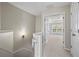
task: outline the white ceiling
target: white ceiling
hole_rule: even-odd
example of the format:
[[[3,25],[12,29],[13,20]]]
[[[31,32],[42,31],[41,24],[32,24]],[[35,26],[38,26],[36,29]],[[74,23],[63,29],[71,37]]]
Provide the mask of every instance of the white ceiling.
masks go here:
[[[8,2],[11,4],[19,8],[24,10],[25,11],[26,11],[34,15],[38,15],[43,11],[51,7],[59,7],[63,6],[68,5],[71,3],[69,2]]]

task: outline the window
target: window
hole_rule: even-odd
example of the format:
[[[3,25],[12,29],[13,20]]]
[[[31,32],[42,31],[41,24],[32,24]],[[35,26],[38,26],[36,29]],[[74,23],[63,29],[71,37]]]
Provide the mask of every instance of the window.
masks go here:
[[[48,29],[48,32],[51,33],[63,33],[63,29],[64,31],[63,26],[63,16],[57,16],[59,17],[49,18],[48,19],[47,25]]]

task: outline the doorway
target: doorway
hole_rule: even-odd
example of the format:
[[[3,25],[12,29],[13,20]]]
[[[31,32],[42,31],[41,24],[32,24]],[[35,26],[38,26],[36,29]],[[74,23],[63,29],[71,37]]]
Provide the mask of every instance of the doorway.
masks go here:
[[[45,34],[44,38],[45,36],[44,44],[45,42],[43,50],[43,56],[48,57],[64,57],[68,56],[66,57],[70,56],[69,53],[70,52],[65,52],[64,48],[65,46],[65,42],[64,35],[65,37],[64,33],[65,35],[64,29],[65,31],[65,24],[64,26],[65,22],[65,21],[64,17],[65,18],[64,14],[57,14],[53,15],[45,16],[44,23],[44,36]]]

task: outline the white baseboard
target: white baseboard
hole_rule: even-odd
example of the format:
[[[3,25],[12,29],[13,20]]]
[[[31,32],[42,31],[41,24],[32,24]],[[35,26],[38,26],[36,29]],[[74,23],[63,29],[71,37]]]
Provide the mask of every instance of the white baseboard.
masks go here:
[[[71,51],[71,49],[65,48],[64,47],[65,50],[70,51]]]

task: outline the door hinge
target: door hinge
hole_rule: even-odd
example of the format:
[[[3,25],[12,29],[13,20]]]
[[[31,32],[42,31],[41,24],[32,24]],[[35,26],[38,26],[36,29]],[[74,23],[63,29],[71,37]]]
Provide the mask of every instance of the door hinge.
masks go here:
[[[64,40],[63,43],[64,45]]]
[[[78,32],[79,34],[79,30],[78,28]]]
[[[72,15],[72,13],[69,14]]]
[[[69,47],[72,48],[72,45]]]

